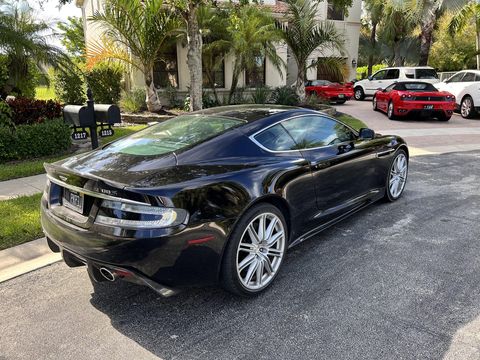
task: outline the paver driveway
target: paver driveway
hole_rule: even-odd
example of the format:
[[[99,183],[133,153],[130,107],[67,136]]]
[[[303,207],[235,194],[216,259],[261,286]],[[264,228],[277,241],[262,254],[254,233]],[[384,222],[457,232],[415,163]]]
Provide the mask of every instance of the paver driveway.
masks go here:
[[[337,110],[351,115],[360,119],[377,132],[384,134],[394,133],[405,138],[409,146],[414,148],[414,153],[419,155],[446,152],[475,150],[480,149],[480,118],[472,119],[463,119],[459,114],[454,114],[451,120],[447,122],[443,122],[435,120],[410,119],[390,121],[385,114],[381,112],[376,112],[372,110],[372,103],[370,98],[364,101],[357,101],[353,100],[349,101],[343,105],[337,106]]]
[[[405,195],[395,204],[376,204],[288,252],[284,267],[270,290],[254,299],[237,299],[215,288],[190,290],[174,298],[162,299],[148,289],[127,284],[109,288],[95,296],[84,268],[70,269],[60,263],[0,284],[0,359],[236,359],[480,359],[480,228],[478,224],[480,213],[480,151],[413,157]]]

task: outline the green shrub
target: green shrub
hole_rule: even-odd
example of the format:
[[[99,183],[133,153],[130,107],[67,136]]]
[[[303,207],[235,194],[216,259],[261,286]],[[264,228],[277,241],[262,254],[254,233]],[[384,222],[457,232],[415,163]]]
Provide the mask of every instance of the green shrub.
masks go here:
[[[271,95],[271,100],[274,104],[283,105],[294,106],[299,104],[299,98],[295,91],[295,89],[291,87],[285,86],[283,87],[278,87],[274,89]]]
[[[6,127],[0,127],[0,162],[53,155],[61,153],[67,150],[71,145],[71,129],[64,123],[62,119],[47,120],[43,123],[30,125],[21,125],[13,129]]]
[[[245,104],[249,102],[245,97],[244,92],[245,92],[245,88],[243,87],[237,87],[235,90],[231,103],[234,104]]]
[[[268,102],[270,95],[271,91],[269,87],[267,86],[259,86],[252,91],[251,98],[252,102],[256,104],[265,104]]]
[[[13,114],[11,109],[9,105],[5,102],[0,100],[0,127],[5,126],[10,128],[14,128],[15,126],[13,121],[12,120],[12,116]]]
[[[56,72],[54,76],[54,84],[55,94],[58,99],[65,104],[75,104],[80,105],[85,103],[86,99],[85,90],[85,86],[84,82],[83,77],[80,72],[76,69],[72,69],[68,72]]]
[[[120,106],[123,111],[130,112],[138,112],[146,110],[146,95],[144,89],[137,88],[130,91],[123,93],[120,102]]]
[[[219,106],[219,104],[215,99],[210,92],[204,91],[203,90],[202,97],[202,102],[203,108],[209,108]]]
[[[180,99],[179,101],[177,88],[168,83],[166,88],[165,89],[165,94],[169,102],[170,109],[171,108],[179,108],[183,105],[181,100]]]
[[[9,99],[7,102],[12,111],[12,120],[15,125],[41,123],[48,119],[52,119],[60,117],[62,114],[62,108],[60,103],[52,100],[38,100],[19,97],[14,99]]]
[[[109,104],[116,104],[119,102],[121,95],[121,84],[123,73],[121,67],[103,64],[95,67],[86,74],[88,84],[92,91],[94,100],[96,103]]]

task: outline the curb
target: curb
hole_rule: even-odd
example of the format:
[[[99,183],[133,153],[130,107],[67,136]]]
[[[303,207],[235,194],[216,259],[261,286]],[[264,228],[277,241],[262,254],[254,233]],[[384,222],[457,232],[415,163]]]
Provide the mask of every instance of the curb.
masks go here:
[[[41,268],[62,260],[60,253],[53,253],[48,246],[45,238],[35,240],[7,249],[0,251],[0,283]]]

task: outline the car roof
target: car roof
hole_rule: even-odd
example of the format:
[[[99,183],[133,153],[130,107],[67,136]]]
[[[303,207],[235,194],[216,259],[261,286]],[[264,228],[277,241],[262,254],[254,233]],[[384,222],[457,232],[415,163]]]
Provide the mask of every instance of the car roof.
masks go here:
[[[467,70],[462,70],[458,71],[454,74],[452,76],[458,73],[460,73],[471,72],[476,74],[480,74],[480,70],[474,69],[465,69]]]
[[[193,112],[187,115],[204,115],[228,117],[246,121],[250,123],[260,119],[264,119],[271,116],[299,109],[298,107],[277,105],[267,105],[248,104],[244,105],[235,105],[216,107]]]

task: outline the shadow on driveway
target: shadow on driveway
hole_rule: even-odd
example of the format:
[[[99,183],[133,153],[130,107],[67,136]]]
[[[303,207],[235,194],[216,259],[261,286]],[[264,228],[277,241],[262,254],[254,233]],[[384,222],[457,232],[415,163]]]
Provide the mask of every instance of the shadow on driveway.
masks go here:
[[[127,283],[107,284],[92,295],[91,304],[109,317],[114,328],[152,353],[164,359],[402,359],[479,358],[480,298],[480,228],[478,224],[480,213],[480,152],[472,152],[413,158],[405,196],[396,203],[373,205],[343,222],[289,251],[282,270],[269,291],[253,299],[243,299],[232,296],[217,288],[189,289],[175,297],[164,299],[148,289]]]

